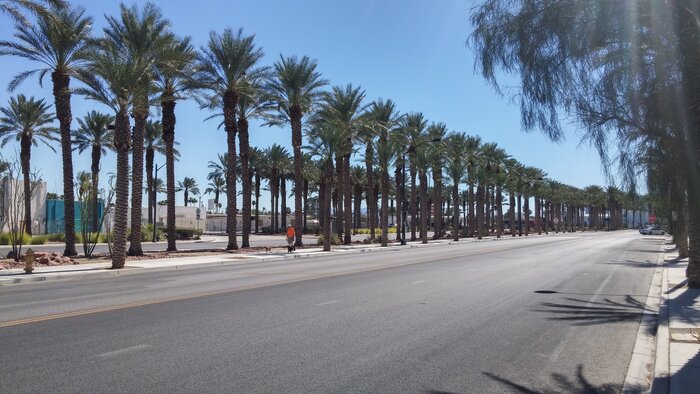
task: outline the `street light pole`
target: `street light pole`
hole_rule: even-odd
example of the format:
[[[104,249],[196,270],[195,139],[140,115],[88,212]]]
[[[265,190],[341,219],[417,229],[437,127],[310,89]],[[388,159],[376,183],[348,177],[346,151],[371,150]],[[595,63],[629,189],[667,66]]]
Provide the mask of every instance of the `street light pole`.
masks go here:
[[[159,166],[155,165],[155,172],[154,179],[152,187],[153,187],[153,231],[152,242],[156,242],[156,234],[157,218],[156,220],[157,212],[157,180],[158,180],[157,176],[158,170],[165,166],[165,163]]]

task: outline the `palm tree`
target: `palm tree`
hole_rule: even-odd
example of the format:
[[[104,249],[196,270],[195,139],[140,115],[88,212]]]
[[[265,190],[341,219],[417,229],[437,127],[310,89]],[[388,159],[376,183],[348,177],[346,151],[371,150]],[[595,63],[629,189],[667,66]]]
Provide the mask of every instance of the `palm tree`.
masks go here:
[[[20,0],[2,0],[0,3],[0,13],[8,15],[14,20],[16,24],[26,26],[30,25],[22,11],[25,10],[29,11],[36,15],[46,15],[50,13],[50,10],[42,3],[46,3],[52,7],[65,7],[66,3],[62,0],[46,0],[42,1]]]
[[[289,161],[289,154],[287,149],[277,144],[274,144],[265,150],[265,156],[267,160],[268,172],[269,170],[268,178],[271,197],[271,216],[273,232],[277,233],[279,230],[279,225],[278,214],[280,213],[278,208],[279,198],[280,176],[284,169],[285,163]]]
[[[270,99],[275,104],[277,109],[276,113],[271,114],[267,124],[280,126],[290,124],[292,131],[292,143],[294,159],[295,229],[296,236],[295,245],[302,246],[302,186],[303,178],[301,145],[302,147],[302,125],[303,117],[313,111],[313,107],[320,98],[321,90],[327,83],[316,70],[317,63],[306,56],[299,58],[295,56],[287,57],[280,55],[280,59],[273,65],[273,77],[269,80],[268,87],[271,95]]]
[[[182,181],[178,182],[178,186],[177,191],[183,191],[184,195],[184,206],[187,206],[189,201],[189,192],[195,195],[199,195],[199,190],[197,182],[194,178],[185,177]]]
[[[323,251],[331,251],[331,199],[334,169],[333,166],[333,158],[346,142],[346,137],[344,132],[338,128],[330,127],[327,124],[321,123],[316,125],[308,132],[309,142],[309,146],[306,147],[312,155],[317,156],[322,164],[323,177],[321,183],[319,197],[322,214],[319,216],[323,219],[321,224],[323,236]]]
[[[350,159],[353,149],[353,140],[363,124],[362,114],[365,108],[362,103],[366,93],[359,87],[354,87],[350,83],[344,87],[334,86],[330,92],[323,95],[323,104],[319,112],[317,121],[324,122],[330,127],[334,127],[344,133],[346,141],[340,150],[336,152],[339,179],[338,186],[338,196],[343,202],[338,205],[342,206],[344,229],[344,244],[351,244],[352,220],[352,192],[350,188]]]
[[[427,122],[422,113],[410,112],[402,120],[400,128],[404,143],[397,145],[405,147],[414,146],[420,143],[427,126]],[[411,241],[415,241],[416,237],[418,206],[417,189],[416,178],[417,174],[416,165],[416,151],[412,149],[409,153],[408,165],[409,163],[409,174],[411,179],[410,200],[404,197],[404,200],[410,201],[409,208],[411,219]]]
[[[224,124],[227,135],[228,158],[226,179],[227,191],[227,219],[228,239],[227,250],[238,249],[236,234],[236,135],[238,131],[237,118],[237,108],[240,95],[240,88],[246,77],[254,68],[263,56],[263,51],[254,45],[254,35],[244,36],[241,29],[235,35],[231,29],[227,29],[220,35],[211,31],[207,46],[202,48],[196,64],[197,70],[194,77],[208,93],[200,101],[200,105],[205,108],[211,108],[213,103],[220,103],[223,107]]]
[[[225,193],[226,189],[225,179],[222,175],[217,174],[211,178],[206,189],[205,189],[204,193],[207,194],[214,193],[214,201],[216,209],[216,212],[218,212],[219,202],[219,197],[221,193]]]
[[[15,76],[8,86],[12,91],[25,79],[38,73],[40,84],[44,76],[50,71],[53,85],[56,113],[60,128],[63,177],[63,187],[65,207],[65,246],[64,255],[69,256],[77,255],[75,244],[75,223],[71,134],[71,124],[72,120],[70,78],[77,75],[84,64],[87,54],[88,39],[91,31],[92,18],[84,16],[83,8],[74,8],[60,4],[52,4],[47,11],[39,13],[34,26],[16,24],[15,42],[0,41],[0,55],[11,55],[21,57],[42,64],[42,68],[26,71]]]
[[[395,104],[390,100],[385,100],[380,99],[370,103],[366,112],[366,116],[368,120],[367,128],[371,128],[378,137],[376,149],[379,173],[381,194],[382,198],[380,212],[381,210],[380,227],[382,232],[381,239],[381,246],[386,247],[388,243],[388,223],[390,188],[390,175],[389,177],[390,166],[396,150],[393,139],[389,138],[391,132],[395,130],[398,125],[401,118],[398,114]]]
[[[143,255],[141,244],[142,191],[143,183],[144,133],[150,105],[149,97],[155,77],[153,65],[158,61],[158,56],[162,53],[162,49],[174,39],[169,31],[170,22],[162,16],[160,9],[152,3],[146,3],[140,11],[136,5],[130,7],[120,4],[120,17],[107,16],[108,25],[105,29],[105,34],[122,53],[132,58],[135,63],[143,65],[145,71],[141,75],[139,87],[135,93],[132,109],[132,115],[134,119],[132,155],[132,188],[131,223],[131,236],[128,254],[133,255]]]
[[[98,195],[100,163],[102,155],[106,154],[108,149],[112,150],[113,144],[114,130],[108,127],[114,122],[114,117],[110,115],[100,113],[93,110],[84,117],[78,119],[79,129],[73,132],[73,144],[81,155],[86,149],[91,148],[91,178],[92,190],[91,195],[92,199],[91,206],[92,231],[97,231],[98,225]]]
[[[175,212],[175,180],[174,163],[178,155],[175,147],[175,125],[176,121],[175,110],[176,101],[185,98],[192,89],[196,88],[196,84],[192,77],[194,73],[194,62],[196,55],[194,48],[190,45],[189,38],[173,39],[161,48],[163,52],[157,57],[156,68],[156,83],[157,89],[160,94],[161,116],[163,128],[162,137],[165,144],[167,191],[167,251],[176,251]]]
[[[439,144],[430,144],[426,146],[430,168],[433,178],[433,197],[432,197],[434,209],[433,218],[434,216],[434,239],[441,237],[443,232],[442,225],[443,216],[442,213],[442,181],[443,169],[445,165],[445,145],[441,143]],[[438,140],[442,141],[445,137],[447,133],[447,126],[443,123],[433,123],[427,128],[427,133],[431,140]]]
[[[123,268],[125,264],[129,181],[129,161],[128,156],[131,143],[129,113],[134,93],[142,80],[142,74],[148,71],[144,65],[136,63],[108,40],[102,40],[91,56],[89,67],[90,72],[81,73],[81,78],[88,87],[76,89],[78,93],[84,95],[89,99],[103,103],[113,109],[116,113],[114,127],[114,147],[117,153],[116,196],[114,214],[114,237],[112,253],[112,268]]]
[[[362,194],[365,190],[368,198],[371,193],[371,188],[367,181],[367,175],[366,170],[363,166],[355,165],[350,168],[350,177],[353,190],[353,204],[354,202],[352,224],[353,231],[361,227],[361,210]],[[369,209],[367,212],[368,223],[369,221]]]
[[[162,123],[158,121],[147,120],[144,132],[145,164],[146,180],[146,190],[148,197],[149,219],[149,223],[153,223],[152,212],[155,199],[153,188],[154,174],[154,167],[155,153],[159,153],[167,156],[168,150],[168,144],[164,141]],[[171,153],[176,161],[180,156],[179,151],[173,147]],[[179,145],[179,142],[173,141],[173,146]]]
[[[249,119],[262,118],[268,109],[270,102],[266,100],[266,95],[264,90],[263,81],[267,73],[267,69],[262,69],[254,70],[245,79],[241,89],[242,93],[239,97],[238,106],[238,125],[240,149],[240,155],[243,201],[242,214],[242,242],[241,247],[246,248],[250,247],[249,239],[251,230],[251,208],[252,182],[250,166],[251,161],[250,156],[251,152],[249,140]]]
[[[32,145],[36,146],[39,141],[53,149],[49,143],[58,140],[55,136],[57,131],[55,127],[48,125],[56,119],[50,111],[50,106],[42,99],[36,101],[33,97],[27,98],[21,94],[16,97],[11,98],[7,107],[0,108],[0,147],[4,147],[9,141],[14,139],[20,143],[20,157],[23,176],[24,198],[24,216],[25,230],[28,234],[32,235],[31,216],[31,196],[30,171],[31,149]]]
[[[464,133],[451,133],[446,140],[446,150],[447,172],[452,182],[452,195],[453,213],[452,234],[454,241],[459,241],[459,184],[465,180],[466,166],[465,155],[469,146],[469,137]]]
[[[249,159],[250,164],[249,168],[250,176],[254,179],[255,189],[254,196],[255,194],[255,233],[258,233],[259,229],[259,217],[260,189],[262,176],[266,166],[265,156],[265,152],[259,148],[254,147],[250,150]]]
[[[228,152],[224,152],[223,154],[217,154],[218,162],[212,161],[208,161],[208,168],[213,169],[209,173],[207,177],[210,180],[217,176],[222,176],[226,182],[228,178],[227,171],[229,161],[228,160]]]

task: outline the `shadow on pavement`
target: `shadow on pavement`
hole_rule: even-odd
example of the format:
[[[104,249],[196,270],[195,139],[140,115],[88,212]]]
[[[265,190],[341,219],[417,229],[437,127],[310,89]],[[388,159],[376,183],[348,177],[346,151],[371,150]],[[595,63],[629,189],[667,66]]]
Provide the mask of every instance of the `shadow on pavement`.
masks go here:
[[[623,302],[614,301],[610,298],[606,298],[602,301],[598,302],[594,302],[573,298],[563,298],[570,303],[541,302],[542,308],[533,310],[536,312],[550,313],[551,315],[548,320],[572,321],[576,325],[584,326],[600,324],[634,321],[639,321],[645,311],[652,312],[646,308],[645,303],[630,295],[626,295]]]
[[[542,390],[534,389],[489,372],[483,372],[483,374],[506,387],[512,392],[532,394],[569,393],[582,394],[599,394],[618,393],[622,391],[622,383],[607,383],[599,385],[592,384],[583,374],[583,367],[580,363],[577,368],[575,379],[573,379],[568,376],[557,373],[551,375],[556,387],[549,389]],[[641,392],[641,386],[637,391],[632,387],[632,392]]]

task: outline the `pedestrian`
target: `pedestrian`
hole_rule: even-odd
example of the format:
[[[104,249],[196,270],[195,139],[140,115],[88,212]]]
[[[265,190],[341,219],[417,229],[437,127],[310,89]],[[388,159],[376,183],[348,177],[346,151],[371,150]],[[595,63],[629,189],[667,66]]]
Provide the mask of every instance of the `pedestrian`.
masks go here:
[[[290,223],[287,228],[287,234],[288,252],[290,252],[294,250],[295,235],[295,231],[292,225]]]

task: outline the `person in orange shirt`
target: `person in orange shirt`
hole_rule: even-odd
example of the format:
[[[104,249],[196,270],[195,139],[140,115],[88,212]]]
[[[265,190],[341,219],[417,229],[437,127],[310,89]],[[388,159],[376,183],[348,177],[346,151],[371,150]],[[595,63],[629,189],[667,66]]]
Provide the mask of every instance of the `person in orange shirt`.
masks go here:
[[[287,242],[290,246],[294,244],[295,240],[295,231],[292,225],[288,225],[287,232]]]

